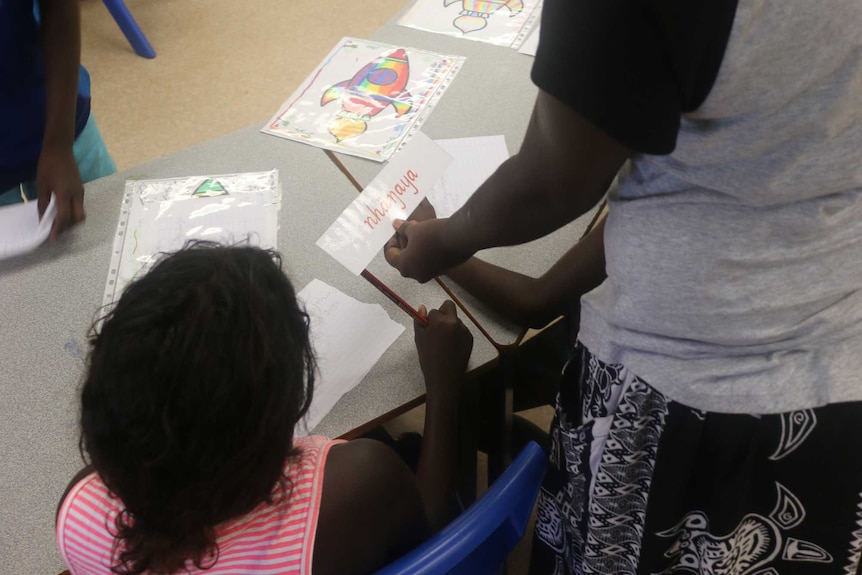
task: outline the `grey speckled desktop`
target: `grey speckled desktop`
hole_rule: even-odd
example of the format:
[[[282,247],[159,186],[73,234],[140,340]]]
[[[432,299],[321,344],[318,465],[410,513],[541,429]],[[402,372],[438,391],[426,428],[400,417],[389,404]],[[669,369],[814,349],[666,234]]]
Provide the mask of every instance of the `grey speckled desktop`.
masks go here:
[[[77,451],[76,404],[88,328],[101,302],[124,182],[128,178],[152,178],[279,169],[283,195],[278,244],[288,273],[298,290],[316,277],[362,301],[380,303],[392,318],[409,327],[359,386],[336,406],[315,431],[332,436],[340,435],[422,396],[424,390],[413,345],[410,318],[363,280],[349,273],[313,243],[357,193],[319,149],[261,134],[254,126],[87,185],[87,221],[54,244],[43,246],[33,254],[0,263],[0,291],[3,295],[0,329],[4,351],[0,356],[0,514],[0,573],[57,573],[63,568],[55,548],[53,529],[55,505],[70,478],[82,464]],[[374,37],[378,40],[468,57],[465,65],[422,129],[434,139],[504,134],[510,151],[518,151],[536,91],[528,79],[532,59],[513,50],[400,28],[391,22]],[[541,275],[580,235],[590,217],[586,217],[542,240],[515,248],[490,250],[482,256],[530,275]],[[439,306],[446,296],[435,283],[420,285],[400,277],[379,255],[369,268],[413,305]],[[466,296],[466,300],[498,343],[512,342],[518,332]],[[474,328],[475,343],[471,368],[494,361],[497,352]],[[368,183],[382,166],[372,162],[340,156],[361,182]]]

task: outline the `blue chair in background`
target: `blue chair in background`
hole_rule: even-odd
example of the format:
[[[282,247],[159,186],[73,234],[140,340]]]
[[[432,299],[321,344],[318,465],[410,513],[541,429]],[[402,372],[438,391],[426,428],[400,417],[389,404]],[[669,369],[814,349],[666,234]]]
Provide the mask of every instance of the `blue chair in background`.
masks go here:
[[[105,5],[118,25],[128,41],[138,55],[147,58],[155,58],[156,54],[153,48],[122,0],[103,0]]]
[[[151,58],[155,58],[156,54],[146,37],[140,29],[130,12],[122,0],[103,0],[104,3],[124,34],[136,53],[142,57]],[[36,22],[41,22],[40,9],[38,0],[33,0],[33,12]]]
[[[408,554],[379,571],[375,575],[492,575],[498,573],[509,553],[523,536],[547,466],[547,456],[535,442],[530,442],[482,497],[445,528]]]

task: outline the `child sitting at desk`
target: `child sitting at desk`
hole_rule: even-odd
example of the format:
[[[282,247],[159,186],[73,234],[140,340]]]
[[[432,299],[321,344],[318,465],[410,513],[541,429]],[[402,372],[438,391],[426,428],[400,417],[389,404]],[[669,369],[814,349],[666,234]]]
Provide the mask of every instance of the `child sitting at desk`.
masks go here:
[[[347,442],[318,437],[295,438],[294,429],[312,402],[315,363],[309,340],[308,316],[297,303],[293,287],[280,268],[278,255],[255,248],[195,245],[166,257],[127,289],[92,339],[87,376],[82,389],[81,448],[92,463],[73,479],[57,511],[57,539],[60,552],[73,574],[148,573],[275,573],[356,574],[373,572],[411,548],[451,519],[454,483],[457,402],[460,382],[472,348],[472,339],[450,301],[428,315],[428,327],[415,326],[415,339],[426,384],[428,408],[421,456],[415,477],[389,446],[366,438]]]

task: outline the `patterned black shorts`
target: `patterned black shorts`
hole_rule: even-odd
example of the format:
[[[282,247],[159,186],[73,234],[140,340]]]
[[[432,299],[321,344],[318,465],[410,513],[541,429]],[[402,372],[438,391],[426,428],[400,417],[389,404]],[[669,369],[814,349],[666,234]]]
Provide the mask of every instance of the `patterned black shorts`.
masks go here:
[[[540,492],[531,573],[612,575],[690,573],[717,575],[859,575],[862,546],[862,403],[846,403],[772,415],[721,414],[699,411],[669,400],[621,365],[604,365],[579,344],[564,373],[551,432],[551,466]]]

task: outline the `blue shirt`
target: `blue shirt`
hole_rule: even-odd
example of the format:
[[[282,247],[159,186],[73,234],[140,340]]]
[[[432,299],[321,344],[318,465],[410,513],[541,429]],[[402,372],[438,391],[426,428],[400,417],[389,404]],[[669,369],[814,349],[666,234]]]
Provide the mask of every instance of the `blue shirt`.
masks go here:
[[[34,0],[0,0],[0,191],[9,189],[20,183],[34,178],[45,128],[46,106],[45,74],[39,24],[34,12]],[[88,120],[90,111],[89,78],[82,66],[79,83],[79,90],[76,114],[76,136],[82,131]]]

